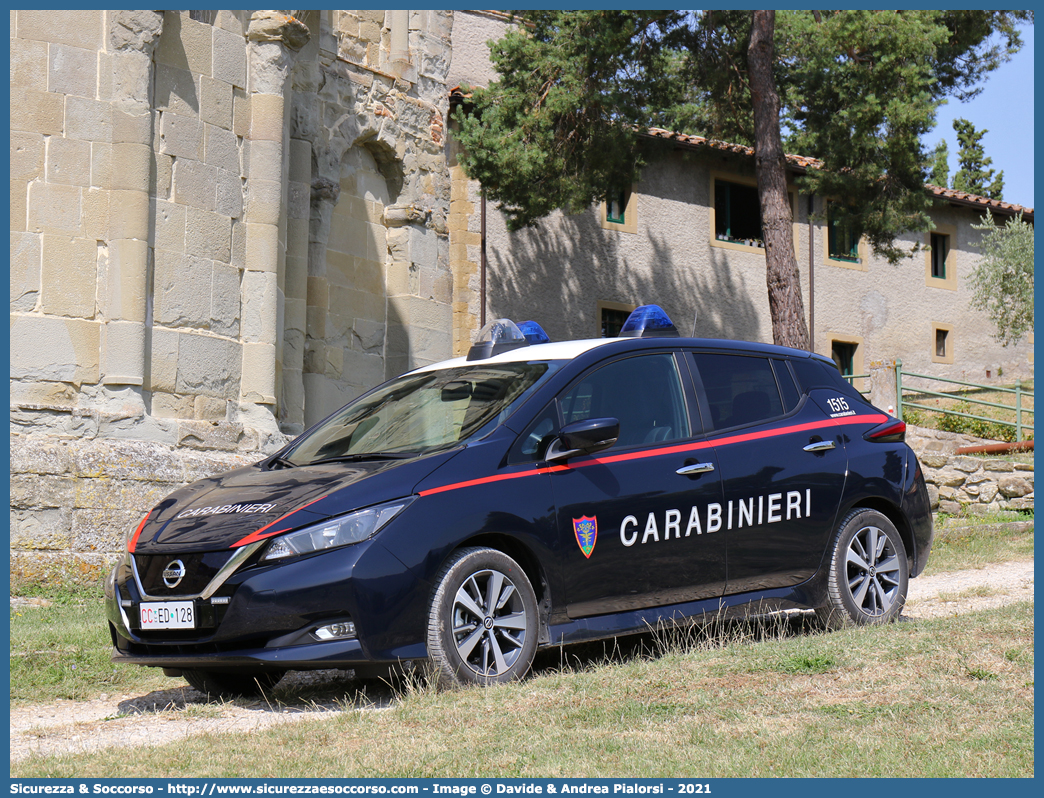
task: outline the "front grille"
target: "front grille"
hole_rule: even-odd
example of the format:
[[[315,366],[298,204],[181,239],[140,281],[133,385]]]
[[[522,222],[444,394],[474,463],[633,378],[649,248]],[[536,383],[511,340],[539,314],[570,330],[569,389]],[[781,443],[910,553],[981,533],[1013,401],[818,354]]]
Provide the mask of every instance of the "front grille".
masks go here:
[[[196,595],[202,592],[220,570],[234,554],[234,549],[215,552],[202,552],[186,554],[134,555],[138,574],[143,588],[148,595],[154,597],[170,598]],[[163,572],[169,568],[174,568],[177,560],[184,566],[185,575],[172,589],[164,583]]]

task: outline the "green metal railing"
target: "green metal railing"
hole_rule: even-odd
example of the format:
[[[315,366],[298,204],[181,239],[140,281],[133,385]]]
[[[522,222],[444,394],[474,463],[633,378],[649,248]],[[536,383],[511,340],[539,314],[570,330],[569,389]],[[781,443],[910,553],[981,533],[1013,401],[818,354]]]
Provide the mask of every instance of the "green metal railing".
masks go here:
[[[849,381],[854,387],[854,381],[857,379],[869,379],[870,375],[868,372],[867,374],[843,375],[844,379]],[[865,390],[856,388],[864,396],[871,394],[871,390],[868,388]]]
[[[1016,440],[1021,442],[1025,430],[1033,431],[1034,426],[1023,422],[1023,413],[1033,416],[1033,409],[1023,409],[1023,397],[1033,398],[1033,392],[1024,390],[1019,383],[1013,388],[979,384],[947,378],[904,371],[900,360],[896,360],[895,372],[896,376],[896,417],[903,421],[904,406],[947,415],[979,420],[1016,429]],[[904,399],[904,391],[919,396],[931,396],[956,400],[976,405],[991,407],[1015,412],[1015,421],[1011,422],[989,417],[926,405]],[[949,393],[921,388],[911,388],[903,385],[904,376],[932,381],[949,383],[980,390],[1014,394],[1015,400],[1013,405],[994,402],[973,398],[965,394]]]

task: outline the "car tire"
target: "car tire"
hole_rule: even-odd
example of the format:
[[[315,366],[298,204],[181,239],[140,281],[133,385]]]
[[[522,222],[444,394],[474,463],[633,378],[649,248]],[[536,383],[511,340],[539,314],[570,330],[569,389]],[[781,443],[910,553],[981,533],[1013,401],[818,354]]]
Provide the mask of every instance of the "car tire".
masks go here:
[[[185,670],[182,675],[191,686],[205,695],[208,699],[260,695],[272,688],[280,681],[284,674],[280,672],[249,671],[241,672],[229,672],[198,670]]]
[[[881,624],[896,620],[904,607],[908,588],[909,568],[904,544],[896,528],[888,518],[879,512],[865,508],[857,508],[848,513],[841,522],[832,542],[827,580],[827,604],[815,610],[823,625],[830,630],[852,625]]]
[[[538,627],[538,611],[535,593],[525,572],[512,558],[495,549],[468,547],[455,552],[437,574],[428,620],[427,644],[433,681],[442,689],[473,685],[492,685],[522,678],[531,666],[537,645]]]

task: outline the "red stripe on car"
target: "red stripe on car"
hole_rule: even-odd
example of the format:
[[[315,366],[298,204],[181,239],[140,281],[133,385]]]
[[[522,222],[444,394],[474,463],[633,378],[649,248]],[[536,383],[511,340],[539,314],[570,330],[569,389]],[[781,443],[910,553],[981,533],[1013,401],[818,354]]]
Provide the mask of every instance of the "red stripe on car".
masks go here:
[[[418,495],[425,496],[500,481],[584,467],[597,464],[608,464],[648,458],[671,454],[691,452],[709,448],[819,429],[856,423],[879,423],[887,420],[887,416],[881,414],[852,415],[839,419],[827,419],[784,427],[729,436],[721,438],[602,457],[597,457],[574,464],[532,468],[527,470],[495,475],[446,485],[421,491]]]
[[[151,509],[142,520],[128,544],[128,553],[134,553],[139,536],[140,536],[148,518],[151,514]]]
[[[279,518],[262,527],[249,535],[232,544],[231,548],[235,548],[250,544],[266,538],[274,536],[282,532],[289,531],[292,527],[277,530],[264,534],[269,529],[295,513],[324,499],[326,494],[300,507],[285,514]]]

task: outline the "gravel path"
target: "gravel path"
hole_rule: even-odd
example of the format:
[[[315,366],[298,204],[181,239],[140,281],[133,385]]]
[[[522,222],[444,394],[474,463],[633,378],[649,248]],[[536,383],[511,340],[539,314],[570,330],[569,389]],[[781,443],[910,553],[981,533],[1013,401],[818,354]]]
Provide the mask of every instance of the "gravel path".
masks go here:
[[[158,745],[181,738],[214,732],[250,732],[276,725],[343,711],[377,711],[391,706],[395,698],[389,689],[374,691],[371,685],[365,694],[340,671],[290,673],[279,686],[286,703],[271,704],[263,700],[206,704],[202,694],[185,685],[143,695],[103,695],[91,701],[61,700],[46,704],[11,708],[10,758],[13,763],[34,754],[51,755],[92,751],[110,747]],[[942,617],[1033,599],[1034,568],[1031,560],[996,564],[981,569],[944,573],[911,580],[905,615],[912,619]],[[314,699],[294,701],[293,689],[305,688]]]

